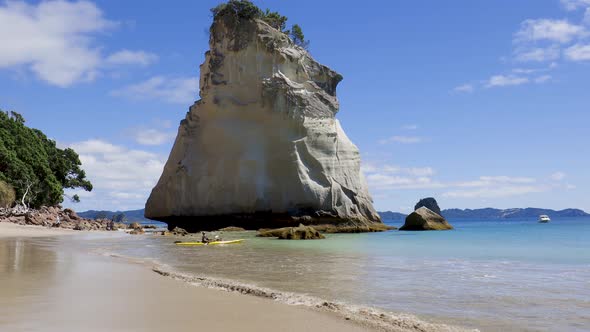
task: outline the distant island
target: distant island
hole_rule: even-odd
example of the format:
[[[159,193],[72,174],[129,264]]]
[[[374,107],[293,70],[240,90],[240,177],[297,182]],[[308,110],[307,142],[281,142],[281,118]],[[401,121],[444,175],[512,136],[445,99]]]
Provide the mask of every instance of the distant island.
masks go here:
[[[527,218],[538,218],[539,215],[546,214],[553,218],[576,217],[589,217],[590,215],[582,210],[578,209],[571,209],[557,210],[537,208],[516,208],[506,209],[483,208],[479,209],[446,209],[441,211],[444,218],[451,219],[464,219],[468,218],[481,219],[504,219]],[[406,214],[396,212],[386,211],[384,212],[378,212],[384,220],[405,220]]]
[[[442,215],[448,219],[465,219],[469,218],[478,219],[504,219],[527,218],[537,218],[544,213],[552,218],[590,217],[590,215],[584,211],[579,209],[571,209],[557,210],[537,208],[518,208],[506,209],[482,208],[480,209],[448,209],[442,210]],[[144,217],[144,209],[121,211],[91,210],[78,213],[78,216],[89,219],[116,219],[117,222],[154,222]],[[404,220],[407,214],[389,211],[378,212],[383,220]]]

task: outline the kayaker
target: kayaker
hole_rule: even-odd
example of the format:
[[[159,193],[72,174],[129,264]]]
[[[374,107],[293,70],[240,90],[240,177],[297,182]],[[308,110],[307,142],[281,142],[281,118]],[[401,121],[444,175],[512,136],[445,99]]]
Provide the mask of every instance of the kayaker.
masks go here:
[[[205,232],[202,232],[202,243],[209,243],[209,241],[210,241],[208,237],[207,237]]]

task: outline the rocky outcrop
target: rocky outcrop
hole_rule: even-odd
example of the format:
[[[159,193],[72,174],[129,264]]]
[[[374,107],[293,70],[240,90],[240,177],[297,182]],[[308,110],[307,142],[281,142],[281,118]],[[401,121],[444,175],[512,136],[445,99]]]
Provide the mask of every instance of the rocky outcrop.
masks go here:
[[[360,168],[359,150],[347,137],[335,116],[339,108],[335,89],[343,77],[329,68],[316,62],[306,50],[294,44],[288,36],[260,20],[217,15],[211,28],[210,47],[200,68],[200,99],[193,105],[180,125],[177,137],[162,175],[146,203],[145,217],[168,223],[169,230],[179,226],[191,232],[234,226],[250,229],[322,224],[336,224],[359,226],[382,222],[375,210]]]
[[[0,208],[0,222],[9,222],[22,225],[30,225],[50,227],[57,227],[66,229],[81,230],[106,230],[111,221],[107,219],[85,219],[78,216],[75,211],[66,208],[62,210],[60,207],[42,207],[38,210],[25,208],[21,206],[13,208]],[[114,223],[114,229],[124,229],[127,225],[120,223]]]
[[[442,216],[441,210],[436,200],[432,197],[427,197],[429,198],[424,198],[422,199],[415,205],[414,210],[417,210],[422,207],[425,207],[439,215]]]
[[[301,224],[297,227],[287,227],[278,229],[270,230],[261,230],[258,236],[261,237],[277,237],[278,239],[295,240],[323,239],[325,238],[321,233],[314,228],[310,226],[305,226]]]
[[[398,230],[403,231],[411,231],[434,230],[449,230],[453,228],[442,216],[432,211],[426,207],[421,207],[406,217],[404,225]]]

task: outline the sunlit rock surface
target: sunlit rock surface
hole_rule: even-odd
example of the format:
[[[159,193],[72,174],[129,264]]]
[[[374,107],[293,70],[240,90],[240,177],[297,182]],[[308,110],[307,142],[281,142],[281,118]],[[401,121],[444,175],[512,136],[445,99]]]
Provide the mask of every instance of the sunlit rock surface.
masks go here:
[[[231,18],[217,17],[211,28],[210,48],[200,69],[200,100],[193,105],[182,122],[173,148],[160,179],[146,203],[145,217],[167,222],[170,228],[177,226],[193,231],[235,226],[251,229],[328,223],[358,225],[381,221],[373,206],[360,166],[359,150],[347,137],[335,116],[339,108],[335,87],[342,79],[341,75],[314,60],[307,51],[293,43],[286,35],[258,20],[235,20]]]

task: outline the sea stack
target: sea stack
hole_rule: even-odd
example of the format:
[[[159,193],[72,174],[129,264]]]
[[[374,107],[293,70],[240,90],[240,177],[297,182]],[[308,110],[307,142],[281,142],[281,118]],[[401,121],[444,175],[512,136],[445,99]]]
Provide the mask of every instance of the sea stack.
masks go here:
[[[435,199],[431,197],[422,199],[415,205],[415,211],[406,217],[404,225],[398,229],[401,231],[412,231],[435,230],[449,230],[453,228],[441,214],[440,209]]]
[[[335,116],[339,109],[335,88],[342,79],[340,74],[314,60],[306,49],[296,45],[289,36],[257,18],[248,18],[231,11],[223,11],[216,14],[210,30],[210,49],[205,55],[205,61],[200,67],[200,99],[191,106],[185,119],[181,121],[177,137],[163,173],[146,203],[145,217],[168,223],[168,228],[181,227],[191,232],[233,226],[251,229],[321,224],[365,226],[382,221],[373,206],[360,166],[359,150],[347,137]]]

